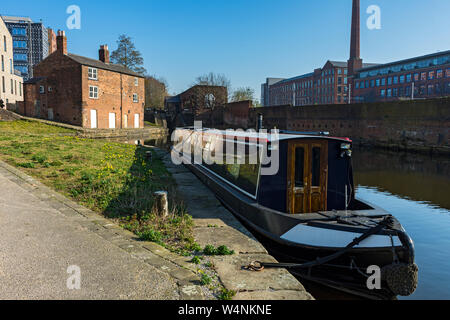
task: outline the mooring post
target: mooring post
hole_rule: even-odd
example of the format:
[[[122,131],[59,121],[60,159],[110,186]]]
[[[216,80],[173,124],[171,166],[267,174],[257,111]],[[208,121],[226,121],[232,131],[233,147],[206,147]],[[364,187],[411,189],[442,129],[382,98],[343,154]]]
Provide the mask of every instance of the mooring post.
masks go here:
[[[263,130],[263,114],[259,113],[261,114],[258,114],[257,127],[257,131],[259,132]]]
[[[152,153],[151,151],[147,151],[146,154],[146,159],[148,162],[152,162]]]
[[[169,215],[168,196],[168,192],[163,191],[159,191],[154,193],[155,203],[155,207],[158,215],[162,217],[166,217]]]

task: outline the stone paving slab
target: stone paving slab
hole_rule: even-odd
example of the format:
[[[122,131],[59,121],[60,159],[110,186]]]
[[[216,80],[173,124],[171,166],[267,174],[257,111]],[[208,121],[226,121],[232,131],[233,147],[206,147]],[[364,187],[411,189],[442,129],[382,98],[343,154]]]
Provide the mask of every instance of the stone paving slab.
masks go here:
[[[8,299],[174,299],[201,300],[205,299],[195,267],[183,258],[154,243],[136,241],[136,235],[116,225],[109,220],[55,192],[22,172],[0,161],[0,221],[0,298]],[[68,291],[65,286],[67,277],[66,263],[81,264],[87,287],[78,292]],[[58,271],[53,271],[59,264]],[[31,273],[24,275],[25,270]]]

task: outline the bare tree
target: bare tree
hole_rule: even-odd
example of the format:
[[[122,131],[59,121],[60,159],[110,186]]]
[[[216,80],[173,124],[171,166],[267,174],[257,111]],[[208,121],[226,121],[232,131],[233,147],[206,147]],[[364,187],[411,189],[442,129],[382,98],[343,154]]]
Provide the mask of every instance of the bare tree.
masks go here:
[[[147,76],[145,80],[146,105],[146,107],[150,108],[163,109],[164,107],[164,103],[165,97],[169,96],[168,91],[168,86],[166,80],[161,78],[157,78],[156,76]]]
[[[215,86],[221,86],[226,87],[228,92],[231,92],[231,81],[223,74],[216,74],[212,72],[209,73],[198,77],[194,80],[194,85]]]

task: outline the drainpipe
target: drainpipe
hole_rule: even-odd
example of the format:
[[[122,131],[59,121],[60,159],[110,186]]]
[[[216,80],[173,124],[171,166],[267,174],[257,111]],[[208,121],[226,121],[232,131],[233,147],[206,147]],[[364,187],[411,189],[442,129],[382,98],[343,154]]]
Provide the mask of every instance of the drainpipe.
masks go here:
[[[123,129],[123,81],[122,74],[120,74],[120,97],[121,95],[120,102],[120,128]]]

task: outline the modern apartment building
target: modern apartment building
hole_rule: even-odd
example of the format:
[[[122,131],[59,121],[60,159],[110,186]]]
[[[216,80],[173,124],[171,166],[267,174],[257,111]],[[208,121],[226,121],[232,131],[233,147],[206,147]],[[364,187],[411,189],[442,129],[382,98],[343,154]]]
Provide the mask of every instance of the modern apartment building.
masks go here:
[[[23,79],[14,68],[13,42],[12,37],[2,19],[0,17],[0,60],[0,99],[3,100],[3,104],[10,109],[15,110],[16,102],[23,101]]]
[[[14,62],[15,69],[20,71],[24,79],[27,80],[33,77],[33,66],[37,64],[49,55],[49,41],[48,30],[44,26],[42,22],[34,22],[29,18],[21,17],[2,16],[3,19],[13,38]]]

